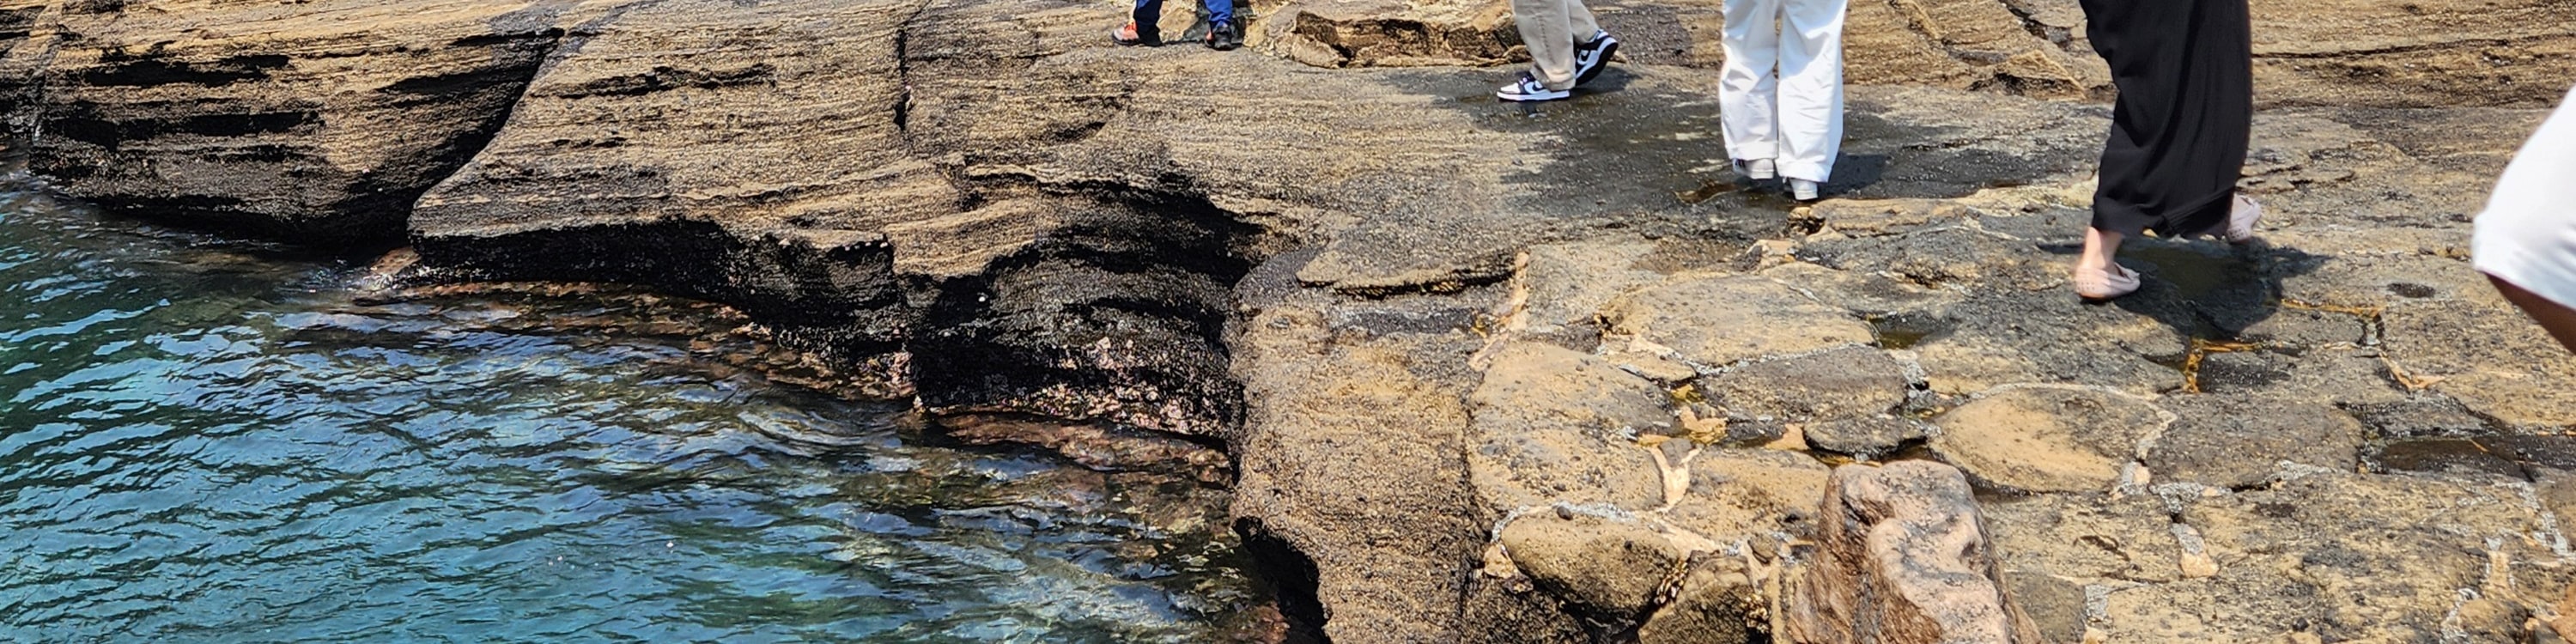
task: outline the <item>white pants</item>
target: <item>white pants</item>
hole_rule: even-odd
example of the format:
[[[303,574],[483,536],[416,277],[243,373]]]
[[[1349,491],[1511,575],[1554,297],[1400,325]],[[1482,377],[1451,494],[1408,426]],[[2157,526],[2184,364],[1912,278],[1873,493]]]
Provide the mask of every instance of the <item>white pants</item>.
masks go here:
[[[1823,182],[1828,180],[1841,143],[1843,122],[1842,33],[1847,0],[1724,0],[1724,62],[1720,96],[1724,137],[1731,157],[1740,161],[1772,159],[1782,177]]]
[[[2563,306],[2576,307],[2576,91],[2572,91],[2514,157],[2496,185],[2484,211],[2474,220],[2473,261],[2477,269]]]

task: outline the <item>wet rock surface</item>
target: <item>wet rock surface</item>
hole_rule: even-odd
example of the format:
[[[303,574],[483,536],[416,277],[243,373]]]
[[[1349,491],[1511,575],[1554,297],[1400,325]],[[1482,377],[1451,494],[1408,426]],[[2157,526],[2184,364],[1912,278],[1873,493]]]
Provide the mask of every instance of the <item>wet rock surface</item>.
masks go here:
[[[2561,517],[2576,457],[2565,437],[2576,366],[2468,268],[2468,224],[2492,178],[2576,65],[2576,9],[2540,0],[2469,9],[2315,0],[2255,7],[2261,114],[2242,187],[2269,207],[2257,245],[2141,238],[2122,253],[2146,288],[2111,305],[2081,305],[2064,280],[2088,218],[2089,172],[2109,115],[2078,7],[2065,0],[1942,0],[1852,7],[1850,137],[1825,201],[1801,205],[1731,175],[1716,129],[1717,2],[1599,4],[1628,58],[1570,102],[1511,106],[1488,96],[1513,70],[1418,67],[1508,64],[1517,38],[1495,0],[1254,2],[1251,52],[1102,47],[1118,8],[1066,1],[449,3],[436,12],[366,0],[287,5],[0,2],[0,94],[15,151],[56,190],[127,212],[350,251],[411,243],[420,261],[391,271],[414,298],[488,281],[607,281],[723,303],[817,364],[812,381],[914,400],[953,438],[1046,445],[1092,467],[1231,483],[1232,517],[1296,636],[1344,642],[1837,641],[1843,631],[1781,632],[1794,588],[1912,578],[1853,557],[1875,551],[1941,571],[1943,602],[1842,613],[1902,633],[2039,641],[2408,641],[2521,636],[2570,586]],[[1916,482],[1831,492],[1828,464],[1852,471]],[[1867,525],[1961,547],[1939,560]]]

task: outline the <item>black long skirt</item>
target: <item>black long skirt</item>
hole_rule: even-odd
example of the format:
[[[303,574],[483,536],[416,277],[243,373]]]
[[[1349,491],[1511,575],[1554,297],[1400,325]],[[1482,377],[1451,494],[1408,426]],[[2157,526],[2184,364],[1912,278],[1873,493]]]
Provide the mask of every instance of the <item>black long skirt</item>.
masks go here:
[[[2129,235],[2152,229],[2165,236],[2203,232],[2226,221],[2249,141],[2252,115],[2251,43],[2247,0],[2081,0],[2093,48],[2108,62],[2118,94],[2095,197],[2093,228]]]

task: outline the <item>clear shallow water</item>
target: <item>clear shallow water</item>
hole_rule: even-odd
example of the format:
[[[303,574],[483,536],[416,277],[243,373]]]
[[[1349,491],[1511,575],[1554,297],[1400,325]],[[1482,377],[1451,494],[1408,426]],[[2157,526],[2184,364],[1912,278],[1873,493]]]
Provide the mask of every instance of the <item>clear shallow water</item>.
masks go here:
[[[904,430],[902,410],[777,387],[709,356],[757,349],[722,331],[738,323],[704,307],[632,296],[487,298],[370,306],[351,303],[355,267],[273,260],[259,248],[84,216],[30,196],[0,194],[0,641],[533,641],[1202,642],[1248,632],[1257,600],[1214,524],[1212,492],[1151,477],[1099,475],[1044,456],[944,448]]]

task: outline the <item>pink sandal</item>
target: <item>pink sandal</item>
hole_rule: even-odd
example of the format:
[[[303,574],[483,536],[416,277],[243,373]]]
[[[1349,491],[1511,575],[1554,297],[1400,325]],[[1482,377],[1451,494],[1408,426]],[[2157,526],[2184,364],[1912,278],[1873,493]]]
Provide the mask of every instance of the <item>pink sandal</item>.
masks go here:
[[[2073,273],[2072,280],[2076,293],[2084,300],[2098,302],[2114,299],[2133,293],[2141,287],[2138,274],[2114,263],[2107,270],[2078,268]]]
[[[2255,228],[2264,208],[2249,197],[2239,194],[2233,197],[2233,204],[2227,221],[2220,226],[2216,226],[2202,234],[2222,239],[2231,244],[2244,244],[2255,240]]]

